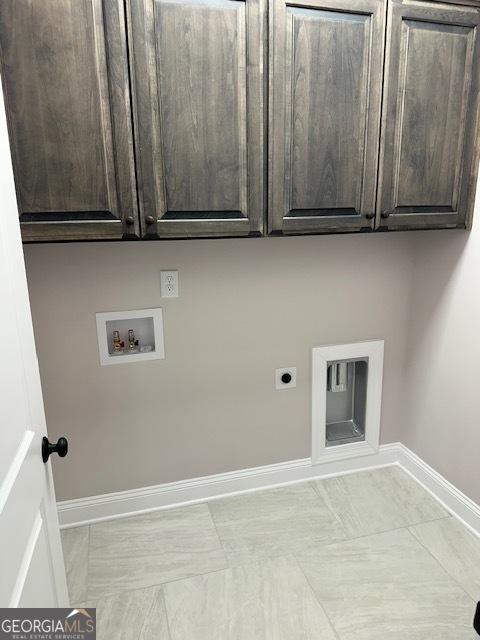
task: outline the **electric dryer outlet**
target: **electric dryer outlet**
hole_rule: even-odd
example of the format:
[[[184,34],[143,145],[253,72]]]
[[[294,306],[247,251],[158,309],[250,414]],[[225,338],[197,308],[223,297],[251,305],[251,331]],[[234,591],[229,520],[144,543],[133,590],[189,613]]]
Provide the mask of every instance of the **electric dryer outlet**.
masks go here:
[[[275,369],[275,389],[278,390],[295,388],[297,383],[297,372],[296,367],[286,367],[286,368]]]

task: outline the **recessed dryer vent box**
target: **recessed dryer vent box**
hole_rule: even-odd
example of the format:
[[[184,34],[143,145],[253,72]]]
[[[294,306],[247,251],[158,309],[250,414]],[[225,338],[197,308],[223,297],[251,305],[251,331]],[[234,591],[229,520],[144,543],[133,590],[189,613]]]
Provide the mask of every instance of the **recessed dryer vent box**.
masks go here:
[[[97,313],[96,318],[100,362],[101,366],[159,359],[164,359],[163,317],[161,308]]]
[[[365,441],[366,400],[368,369],[368,357],[357,360],[349,360],[332,361],[327,364],[326,430],[326,446],[337,446],[342,444]]]
[[[384,341],[370,341],[366,342],[313,348],[312,423],[312,463],[331,461],[337,458],[352,457],[377,452],[379,444]]]

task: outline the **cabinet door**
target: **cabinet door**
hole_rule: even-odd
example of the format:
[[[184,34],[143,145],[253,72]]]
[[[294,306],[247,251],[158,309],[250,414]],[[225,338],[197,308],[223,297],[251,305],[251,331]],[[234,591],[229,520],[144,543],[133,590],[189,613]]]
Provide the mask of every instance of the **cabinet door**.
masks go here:
[[[385,2],[379,0],[271,0],[270,145],[269,232],[285,234],[354,231],[371,228],[375,210],[384,42]]]
[[[122,0],[0,0],[0,40],[3,78],[21,225],[24,240],[63,240],[121,238],[124,233],[134,235],[138,225],[129,100],[125,18]]]
[[[184,237],[258,235],[263,229],[264,199],[264,41],[265,8],[262,0],[132,0],[128,3],[131,40],[136,149],[139,182],[142,230],[145,237]]]
[[[387,69],[382,142],[379,199],[379,221],[390,229],[427,228],[464,226],[473,206],[475,182],[478,155],[475,151],[479,96],[479,64],[480,54],[478,34],[480,11],[472,6],[456,6],[432,2],[392,0],[387,33]]]

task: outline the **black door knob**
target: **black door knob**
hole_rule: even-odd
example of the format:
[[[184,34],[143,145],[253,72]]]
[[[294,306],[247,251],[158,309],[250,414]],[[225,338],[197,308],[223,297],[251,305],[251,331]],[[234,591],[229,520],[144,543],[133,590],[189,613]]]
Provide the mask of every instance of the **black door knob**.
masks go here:
[[[62,437],[58,439],[57,443],[53,444],[49,442],[48,438],[44,436],[42,440],[42,458],[44,463],[48,462],[49,456],[53,453],[57,453],[61,457],[65,457],[68,452],[68,442],[66,438]]]
[[[474,628],[478,635],[480,635],[480,602],[477,603],[476,611],[474,619],[474,625],[473,623]]]

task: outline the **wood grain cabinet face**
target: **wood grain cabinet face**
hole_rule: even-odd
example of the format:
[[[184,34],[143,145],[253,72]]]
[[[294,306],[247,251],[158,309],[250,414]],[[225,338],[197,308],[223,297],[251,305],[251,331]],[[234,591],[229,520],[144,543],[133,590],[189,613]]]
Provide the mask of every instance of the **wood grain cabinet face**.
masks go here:
[[[267,17],[267,0],[0,0],[0,57],[23,238],[28,241],[244,236],[269,234],[297,234],[462,227],[472,218],[480,149],[480,5],[474,0],[443,2],[436,0],[270,0]]]
[[[264,185],[264,42],[265,8],[262,0],[128,0],[136,146],[143,237],[185,237],[255,235],[262,231],[265,206]]]
[[[297,1],[272,0],[270,6],[270,134],[269,233],[311,233],[371,229],[375,210],[384,44],[386,3],[381,0],[315,0]]]
[[[478,155],[477,126],[479,103],[479,38],[480,10],[473,6],[459,6],[430,2],[392,0],[387,33],[387,48],[388,52],[381,159],[381,168],[378,212],[381,225],[391,229],[464,227],[473,206]]]
[[[134,235],[138,229],[136,194],[128,84],[128,68],[123,0],[0,0],[0,40],[3,78],[22,231],[24,240],[60,240],[121,238],[123,234]]]

